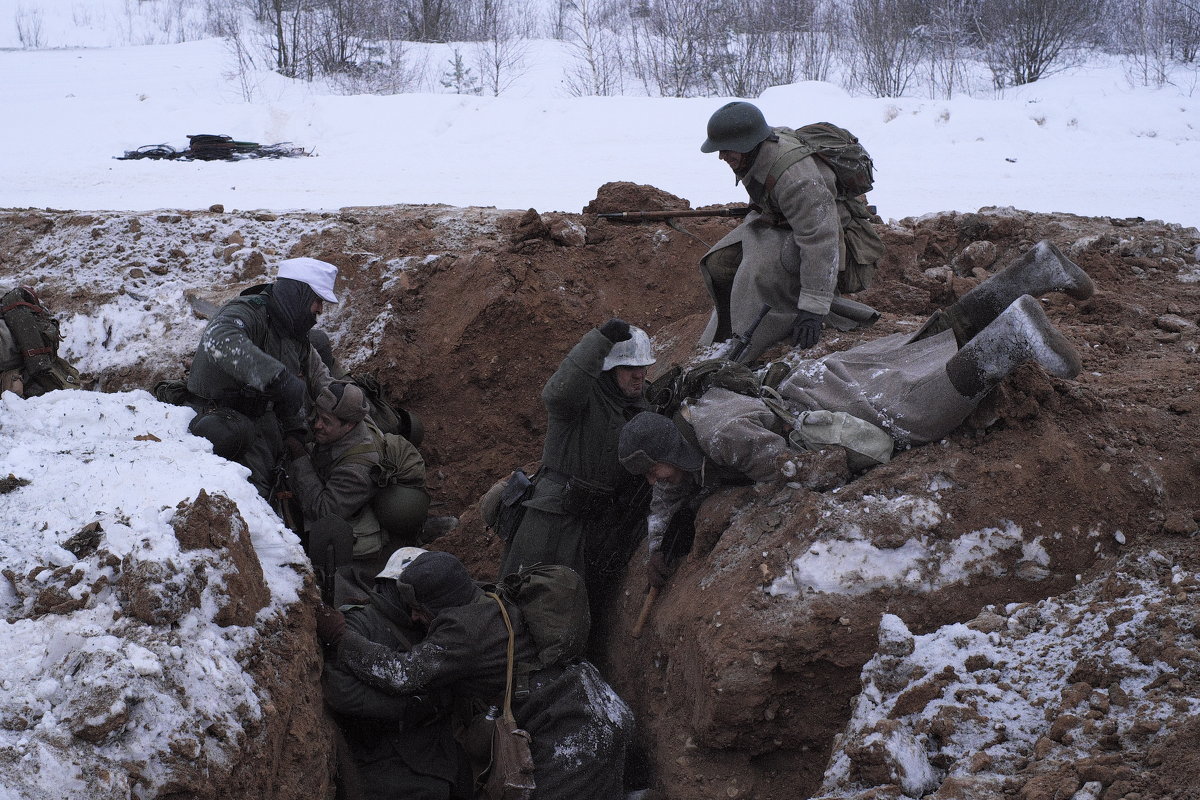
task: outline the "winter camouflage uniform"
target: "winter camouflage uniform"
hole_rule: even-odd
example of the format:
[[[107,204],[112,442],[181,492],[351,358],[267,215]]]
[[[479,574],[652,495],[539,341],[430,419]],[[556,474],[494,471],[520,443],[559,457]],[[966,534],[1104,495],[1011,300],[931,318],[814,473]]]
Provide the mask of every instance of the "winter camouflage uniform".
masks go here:
[[[267,388],[283,369],[307,382],[310,398],[331,383],[329,371],[307,339],[307,330],[300,336],[290,334],[282,323],[275,323],[268,309],[273,286],[267,285],[254,294],[245,294],[226,303],[209,322],[202,335],[187,382],[188,391],[199,400],[201,414],[215,408],[246,417],[254,431],[252,442],[239,461],[251,470],[251,481],[265,497],[270,493],[273,471],[281,453],[284,430],[305,430],[304,411],[289,420],[276,417]]]
[[[352,753],[366,800],[443,800],[452,796],[452,788],[459,780],[462,757],[453,735],[449,712],[449,697],[440,692],[428,692],[421,695],[403,696],[373,688],[335,660],[326,660],[324,676],[325,700],[336,713]],[[359,589],[355,602],[342,606],[348,630],[396,654],[407,652],[422,636],[397,593],[394,597],[378,591]]]
[[[567,565],[585,578],[594,617],[613,581],[624,569],[639,540],[648,496],[644,482],[623,470],[616,456],[620,430],[628,418],[647,407],[641,398],[626,398],[610,373],[602,371],[604,360],[614,344],[597,330],[592,330],[572,349],[542,390],[542,401],[549,417],[540,473],[523,521],[508,543],[502,562],[501,576],[516,572],[523,564],[552,563]],[[598,488],[590,508],[578,508],[569,495],[566,483],[574,477]]]
[[[773,165],[792,148],[776,135],[761,143],[757,155],[746,174],[740,178],[753,204],[761,210],[750,212],[742,223],[709,250],[701,261],[701,272],[716,306],[699,343],[703,346],[728,339],[731,334],[746,333],[765,303],[773,309],[760,324],[741,360],[750,361],[771,345],[788,336],[797,310],[827,315],[836,290],[838,273],[846,258],[841,229],[850,214],[836,203],[837,188],[834,172],[819,159],[807,156],[784,170],[770,189],[767,181]]]
[[[607,800],[623,796],[623,765],[632,727],[632,712],[588,662],[551,667],[530,674],[528,699],[513,701],[516,723],[530,734],[537,788],[534,797],[546,800]],[[349,631],[342,637],[336,655],[337,668],[351,671],[366,683],[402,697],[444,687],[458,697],[471,698],[484,707],[502,705],[506,680],[508,632],[495,600],[480,592],[473,602],[444,609],[433,619],[425,639],[405,653],[370,641],[358,632]],[[515,635],[515,662],[533,662],[537,652],[517,606],[506,604]]]

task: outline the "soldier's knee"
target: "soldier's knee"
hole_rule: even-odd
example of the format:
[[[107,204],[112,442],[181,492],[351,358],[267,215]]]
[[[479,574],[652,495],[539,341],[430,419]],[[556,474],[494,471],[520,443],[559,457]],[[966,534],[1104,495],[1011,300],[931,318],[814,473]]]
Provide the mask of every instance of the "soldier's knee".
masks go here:
[[[214,454],[231,461],[238,461],[244,456],[257,434],[254,423],[246,416],[234,410],[225,408],[215,408],[198,414],[189,425],[189,433],[207,439],[212,444]]]

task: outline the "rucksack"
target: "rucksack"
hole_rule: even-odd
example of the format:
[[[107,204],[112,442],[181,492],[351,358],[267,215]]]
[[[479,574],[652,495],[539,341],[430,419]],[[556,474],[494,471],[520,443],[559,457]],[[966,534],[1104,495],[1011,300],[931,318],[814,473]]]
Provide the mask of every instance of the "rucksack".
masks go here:
[[[369,404],[371,418],[382,432],[403,436],[416,446],[420,445],[423,438],[423,429],[416,417],[405,409],[394,406],[385,395],[383,388],[377,379],[372,375],[364,373],[354,373],[346,376],[346,380],[351,381],[362,390]]]
[[[58,321],[41,304],[36,292],[31,288],[19,287],[4,294],[0,301],[0,314],[11,340],[3,343],[5,350],[9,350],[14,357],[9,364],[8,353],[0,352],[0,372],[19,368],[23,372],[24,396],[33,397],[56,389],[77,389],[81,387],[79,371],[59,356],[57,351],[61,338]]]
[[[657,413],[672,416],[687,399],[697,398],[709,389],[715,387],[727,389],[733,392],[758,397],[763,383],[754,370],[743,364],[723,358],[715,358],[702,361],[691,367],[685,367],[677,364],[647,386],[645,393],[646,399]]]
[[[535,669],[578,661],[585,657],[591,622],[587,592],[583,579],[572,569],[564,565],[539,563],[521,568],[518,572],[505,576],[496,586],[497,593],[520,608],[527,629],[533,639],[538,651],[537,662],[527,667]]]
[[[770,168],[765,184],[765,197],[769,198],[777,180],[789,167],[806,157],[817,157],[834,172],[837,190],[836,203],[849,213],[848,221],[842,226],[847,255],[845,268],[839,272],[837,288],[840,293],[847,294],[865,290],[871,285],[875,269],[885,250],[884,244],[871,223],[873,214],[861,197],[872,189],[874,184],[874,166],[870,155],[850,131],[827,122],[817,122],[794,129],[783,127],[773,129],[783,142],[794,142],[795,146],[785,150]],[[783,216],[778,208],[765,210],[769,214]]]

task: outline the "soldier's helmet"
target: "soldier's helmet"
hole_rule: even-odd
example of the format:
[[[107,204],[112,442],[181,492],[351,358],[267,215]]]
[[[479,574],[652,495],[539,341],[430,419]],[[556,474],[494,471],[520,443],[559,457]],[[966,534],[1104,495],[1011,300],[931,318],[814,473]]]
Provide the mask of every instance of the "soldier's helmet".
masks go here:
[[[749,152],[774,133],[760,110],[753,104],[742,101],[735,101],[725,105],[712,114],[707,125],[707,138],[701,146],[701,151],[707,153],[726,150],[742,153]]]
[[[644,330],[635,326],[630,326],[631,339],[615,343],[603,362],[602,370],[607,371],[618,366],[626,366],[633,367],[654,365],[655,361],[649,336]]]

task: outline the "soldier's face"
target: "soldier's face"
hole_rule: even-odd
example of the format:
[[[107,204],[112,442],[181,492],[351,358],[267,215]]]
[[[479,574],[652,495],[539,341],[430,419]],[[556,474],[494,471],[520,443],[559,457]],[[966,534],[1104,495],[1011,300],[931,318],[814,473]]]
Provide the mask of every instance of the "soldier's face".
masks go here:
[[[621,392],[628,398],[636,398],[641,396],[644,386],[646,367],[618,366],[613,368],[614,378]]]
[[[664,462],[656,462],[652,468],[645,475],[647,482],[652,486],[661,481],[668,484],[679,484],[684,478],[684,471],[677,466]]]
[[[745,170],[748,165],[748,154],[730,150],[720,150],[718,153],[720,159],[729,165],[736,174],[740,174]]]
[[[356,423],[345,422],[331,413],[323,409],[317,409],[316,416],[312,422],[313,439],[319,444],[329,444],[338,440],[352,429]]]
[[[323,311],[324,305],[324,301],[320,299],[315,299],[310,306],[310,310],[314,318],[317,318]]]

